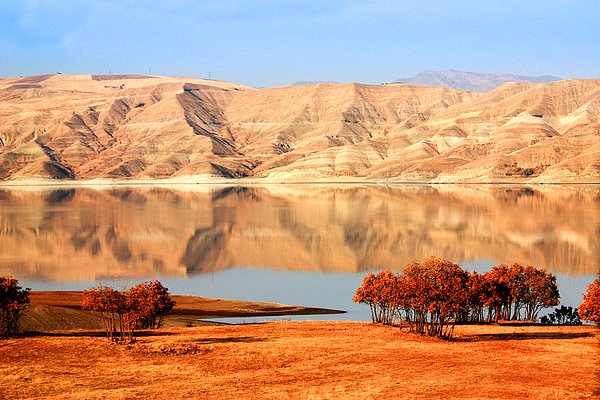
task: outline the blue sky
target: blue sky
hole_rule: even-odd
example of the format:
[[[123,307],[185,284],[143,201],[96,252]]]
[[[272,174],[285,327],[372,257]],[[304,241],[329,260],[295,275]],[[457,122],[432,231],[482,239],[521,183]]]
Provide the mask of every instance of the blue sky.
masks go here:
[[[452,69],[483,72],[508,72],[529,75],[556,75],[562,77],[600,78],[600,2],[592,0],[498,1],[431,1],[279,0],[215,0],[209,1],[169,0],[0,0],[0,77],[54,73],[147,73],[150,66],[155,75],[183,75],[207,77],[210,71],[213,78],[257,86],[285,85],[300,80],[356,81],[367,83],[390,82],[398,78],[412,76],[424,70]]]

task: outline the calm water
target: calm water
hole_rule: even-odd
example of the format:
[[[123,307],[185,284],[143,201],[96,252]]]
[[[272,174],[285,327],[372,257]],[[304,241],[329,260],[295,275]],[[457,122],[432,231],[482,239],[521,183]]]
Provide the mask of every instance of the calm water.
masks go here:
[[[484,271],[497,264],[518,262],[546,268],[558,275],[563,304],[577,306],[587,285],[595,279],[600,251],[600,185],[519,187],[515,186],[350,186],[276,185],[260,187],[222,187],[197,185],[165,188],[157,187],[52,190],[47,188],[0,189],[0,275],[11,274],[31,289],[86,289],[100,282],[121,288],[146,279],[160,278],[173,293],[237,299],[267,301],[347,310],[348,314],[328,317],[334,319],[368,320],[368,309],[352,303],[351,298],[365,273],[385,268],[400,270],[409,262],[434,255],[461,263],[466,269]]]

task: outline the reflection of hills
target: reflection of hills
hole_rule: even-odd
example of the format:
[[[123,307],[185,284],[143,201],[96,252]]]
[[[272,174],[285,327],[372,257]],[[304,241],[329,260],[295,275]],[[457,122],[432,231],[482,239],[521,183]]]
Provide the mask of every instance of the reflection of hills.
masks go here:
[[[264,187],[233,187],[206,192],[192,192],[153,188],[107,190],[75,189],[35,192],[0,190],[0,274],[11,274],[20,278],[63,281],[126,277],[180,276],[220,270],[236,266],[267,267],[290,270],[352,272],[387,267],[398,269],[412,261],[436,254],[460,262],[484,259],[499,263],[518,261],[570,274],[593,274],[598,266],[600,221],[599,204],[600,186],[522,188],[493,186],[463,187],[450,186],[350,187],[272,185]]]

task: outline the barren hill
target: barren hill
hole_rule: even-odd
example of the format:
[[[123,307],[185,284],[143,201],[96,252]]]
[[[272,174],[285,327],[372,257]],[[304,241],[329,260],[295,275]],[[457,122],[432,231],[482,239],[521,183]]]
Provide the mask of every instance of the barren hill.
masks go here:
[[[161,178],[205,175],[233,178],[251,177],[278,181],[353,178],[378,180],[447,182],[451,181],[488,182],[493,181],[600,182],[600,80],[568,80],[547,84],[511,83],[485,94],[443,88],[405,85],[319,84],[257,89],[224,82],[182,77],[158,77],[135,75],[104,76],[44,75],[33,77],[0,80],[0,179],[59,178]]]

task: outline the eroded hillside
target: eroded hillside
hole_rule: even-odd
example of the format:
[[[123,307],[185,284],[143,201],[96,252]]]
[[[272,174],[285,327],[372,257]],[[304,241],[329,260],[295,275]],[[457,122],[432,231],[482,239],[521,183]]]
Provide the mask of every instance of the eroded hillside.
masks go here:
[[[535,182],[600,182],[600,81],[567,80],[548,84],[510,83],[486,94],[442,88],[402,85],[322,84],[256,89],[228,83],[191,78],[155,77],[133,75],[105,76],[44,75],[32,77],[0,80],[0,179],[59,178],[162,178],[200,175],[233,178],[249,177],[284,181],[347,177],[379,180],[449,182],[530,181]]]

